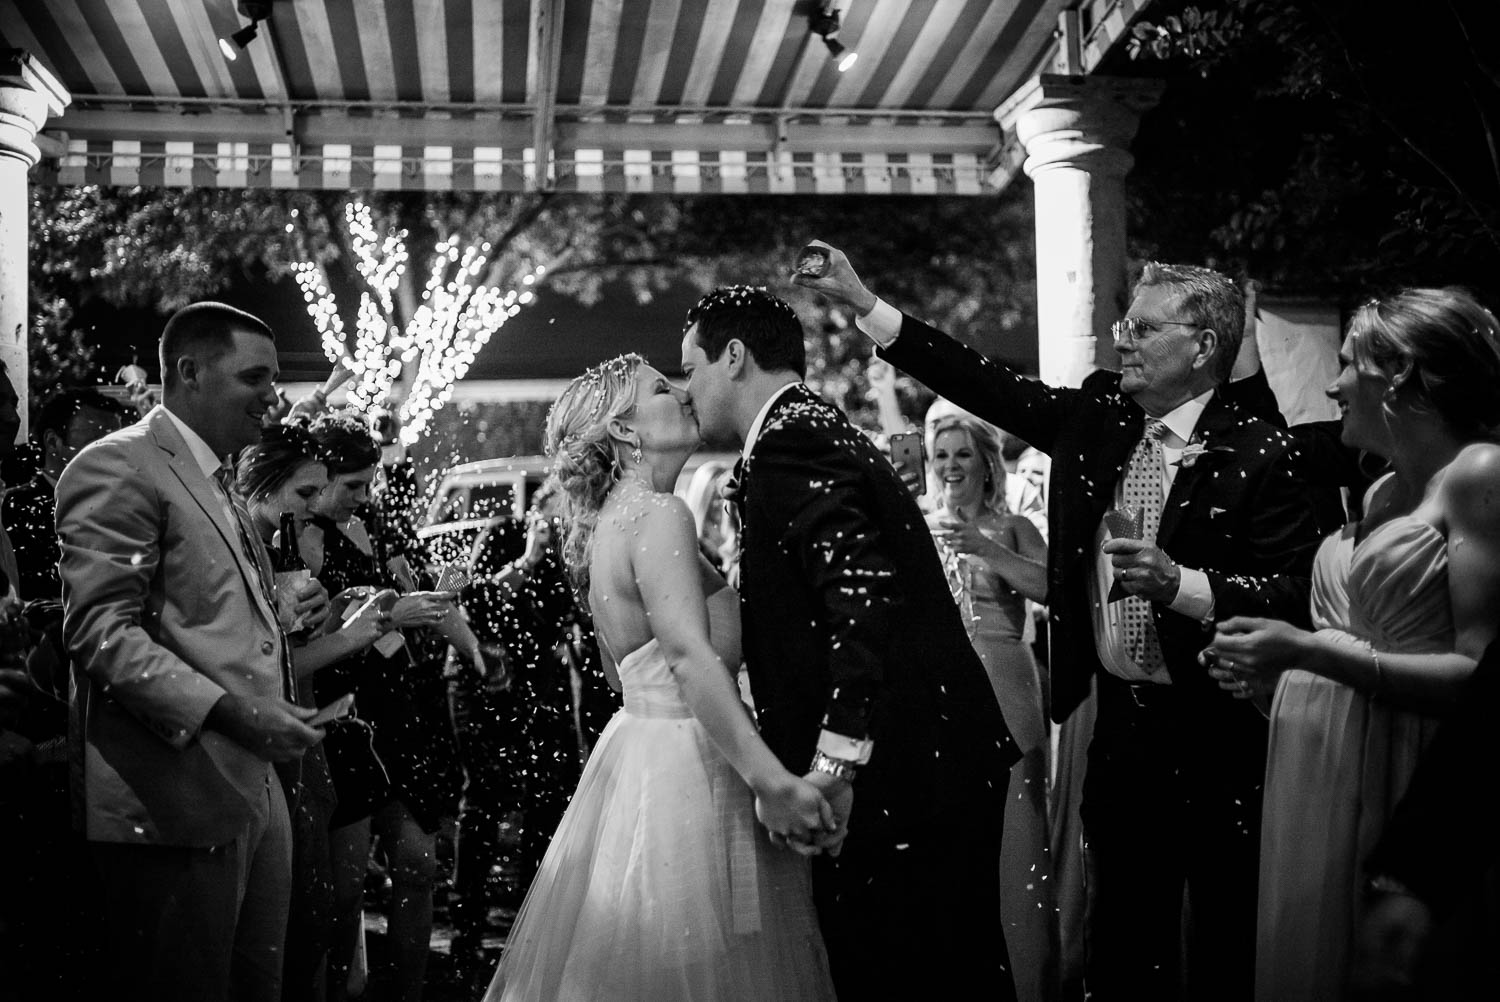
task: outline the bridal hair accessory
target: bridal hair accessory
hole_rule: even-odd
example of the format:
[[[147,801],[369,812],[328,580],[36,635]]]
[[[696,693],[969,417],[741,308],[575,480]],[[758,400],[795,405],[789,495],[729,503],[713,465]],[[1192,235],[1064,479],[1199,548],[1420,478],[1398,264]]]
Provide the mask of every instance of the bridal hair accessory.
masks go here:
[[[582,387],[584,391],[595,394],[594,402],[589,415],[589,422],[597,420],[604,404],[605,394],[599,391],[607,381],[627,378],[637,366],[645,361],[639,354],[628,353],[603,362],[584,373]]]
[[[646,360],[637,353],[627,353],[605,361],[585,371],[550,407],[545,424],[548,429],[552,428],[560,405],[564,407],[564,414],[574,403],[580,394],[592,395],[586,423],[591,426],[600,419],[608,395],[607,390],[612,383],[621,385],[631,378],[636,368]],[[558,450],[572,449],[589,429],[580,428],[561,437],[554,446]],[[612,457],[606,459],[612,463]]]

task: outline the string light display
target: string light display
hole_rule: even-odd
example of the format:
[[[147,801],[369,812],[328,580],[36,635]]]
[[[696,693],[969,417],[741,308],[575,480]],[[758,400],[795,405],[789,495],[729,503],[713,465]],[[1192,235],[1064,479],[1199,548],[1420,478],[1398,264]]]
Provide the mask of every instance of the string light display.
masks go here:
[[[395,321],[394,296],[408,262],[405,230],[393,231],[382,238],[375,229],[370,208],[361,201],[345,206],[356,270],[368,287],[361,295],[352,348],[322,268],[307,261],[293,268],[308,312],[318,330],[325,355],[337,365],[341,360],[353,374],[348,392],[349,403],[363,409],[386,403],[405,371],[412,378],[398,412],[401,440],[410,447],[429,429],[434,414],[450,400],[454,384],[463,378],[488,340],[503,323],[535,301],[535,286],[548,272],[545,264],[530,267],[520,278],[520,289],[505,291],[478,281],[494,247],[488,242],[461,248],[456,236],[437,243],[420,303],[403,332]]]

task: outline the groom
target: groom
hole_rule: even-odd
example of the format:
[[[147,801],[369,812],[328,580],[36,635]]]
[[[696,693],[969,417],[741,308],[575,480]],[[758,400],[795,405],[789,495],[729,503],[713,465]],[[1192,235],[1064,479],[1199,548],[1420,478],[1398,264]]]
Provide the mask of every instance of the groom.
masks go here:
[[[999,913],[998,864],[1007,769],[1018,757],[980,662],[970,645],[919,509],[889,462],[845,416],[806,387],[803,329],[791,307],[762,289],[736,285],[710,292],[688,313],[681,360],[705,441],[744,449],[735,473],[743,523],[741,577],[743,645],[762,735],[786,766],[820,787],[838,814],[841,830],[823,839],[828,852],[814,859],[814,892],[838,994],[844,1000],[957,997],[978,990],[988,998],[1014,997]]]

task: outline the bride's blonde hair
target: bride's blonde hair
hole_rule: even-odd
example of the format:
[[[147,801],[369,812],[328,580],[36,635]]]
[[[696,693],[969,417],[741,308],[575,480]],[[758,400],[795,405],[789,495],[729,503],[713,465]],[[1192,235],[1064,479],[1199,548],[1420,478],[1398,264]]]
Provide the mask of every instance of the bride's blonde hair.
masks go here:
[[[552,405],[546,421],[545,450],[552,459],[552,475],[561,494],[566,531],[561,553],[581,602],[587,602],[588,568],[598,516],[608,492],[621,474],[618,445],[608,432],[609,422],[634,412],[637,370],[646,360],[633,352],[599,364],[575,378]]]

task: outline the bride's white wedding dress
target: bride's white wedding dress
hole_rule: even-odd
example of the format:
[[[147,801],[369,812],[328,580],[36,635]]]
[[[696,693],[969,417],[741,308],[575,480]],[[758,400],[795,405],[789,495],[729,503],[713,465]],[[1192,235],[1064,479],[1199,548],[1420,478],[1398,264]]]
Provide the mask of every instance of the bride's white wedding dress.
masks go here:
[[[603,731],[515,922],[486,1000],[693,1002],[753,1000],[832,1000],[834,996],[813,905],[808,860],[773,846],[755,818],[752,792],[718,752],[682,697],[655,638],[619,661],[624,706]],[[708,598],[712,642],[727,665],[739,664],[738,596],[727,587]]]

